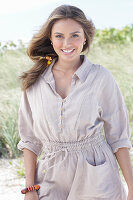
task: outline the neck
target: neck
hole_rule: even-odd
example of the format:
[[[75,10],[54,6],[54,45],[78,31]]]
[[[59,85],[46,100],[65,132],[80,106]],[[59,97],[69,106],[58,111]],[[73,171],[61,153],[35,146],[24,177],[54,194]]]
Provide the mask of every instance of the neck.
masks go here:
[[[80,65],[82,64],[83,58],[79,56],[76,60],[69,62],[67,60],[67,62],[63,60],[59,59],[58,59],[54,65],[53,69],[58,70],[65,72],[69,72],[67,71],[72,72],[73,72],[77,70]]]

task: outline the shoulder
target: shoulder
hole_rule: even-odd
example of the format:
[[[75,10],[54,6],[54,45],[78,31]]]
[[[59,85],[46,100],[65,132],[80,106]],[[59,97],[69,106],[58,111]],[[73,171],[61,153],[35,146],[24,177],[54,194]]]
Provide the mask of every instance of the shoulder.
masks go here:
[[[114,76],[111,71],[102,65],[98,64],[93,64],[92,68],[97,71],[95,81],[95,94],[101,98],[102,97],[103,99],[103,96],[108,96],[112,94],[110,93],[113,93],[118,90],[118,86],[117,81],[116,81]]]
[[[37,92],[38,87],[40,87],[41,77],[39,77],[31,86],[26,89],[26,93],[29,95],[30,95],[35,92]]]
[[[104,83],[115,82],[115,78],[111,71],[102,65],[98,64],[93,64],[93,68],[97,71],[97,80],[98,78],[100,82],[106,84]]]
[[[40,79],[38,79],[35,83],[30,86],[24,91],[23,92],[24,97],[25,95],[25,99],[26,97],[29,103],[33,101],[36,96],[37,98],[40,92],[40,90],[38,86],[40,85]]]
[[[100,74],[103,78],[106,77],[112,77],[113,76],[111,71],[102,65],[98,64],[93,64],[93,67],[98,70],[99,76]]]
[[[91,73],[97,72],[95,73],[99,76],[101,77],[99,78],[104,78],[113,77],[113,76],[110,70],[103,66],[104,65],[99,64],[95,64],[89,60],[87,56],[85,56],[85,62],[86,66],[90,66],[91,71],[90,69]]]
[[[115,79],[111,71],[107,68],[100,64],[95,64],[88,59],[88,58],[87,56],[85,61],[87,62],[85,62],[86,66],[90,66],[89,69],[90,69],[88,75],[88,80],[90,80],[90,76],[92,80],[93,78],[93,84],[94,82],[97,88],[98,88],[108,86],[108,84],[111,85],[112,83],[116,83]]]

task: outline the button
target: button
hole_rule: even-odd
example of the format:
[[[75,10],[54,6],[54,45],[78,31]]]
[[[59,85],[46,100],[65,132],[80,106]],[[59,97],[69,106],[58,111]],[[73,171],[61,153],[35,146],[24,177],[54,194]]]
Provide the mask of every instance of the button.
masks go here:
[[[43,173],[46,173],[46,169],[45,170],[44,168]]]
[[[62,106],[61,110],[64,111],[64,108]]]
[[[62,117],[61,115],[61,119],[64,119],[63,115]]]
[[[61,127],[62,128],[64,128],[63,124]]]
[[[64,99],[62,99],[62,102],[66,102],[66,100]]]

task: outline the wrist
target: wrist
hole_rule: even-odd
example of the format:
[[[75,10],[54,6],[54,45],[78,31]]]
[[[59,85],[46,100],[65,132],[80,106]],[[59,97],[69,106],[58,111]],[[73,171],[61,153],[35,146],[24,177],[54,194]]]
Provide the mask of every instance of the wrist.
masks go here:
[[[20,193],[25,194],[29,192],[37,191],[41,188],[40,187],[39,185],[32,185],[30,186],[25,188],[20,191],[22,192]]]
[[[35,184],[34,181],[35,180],[30,179],[26,179],[25,186],[26,187],[27,187],[31,186]]]

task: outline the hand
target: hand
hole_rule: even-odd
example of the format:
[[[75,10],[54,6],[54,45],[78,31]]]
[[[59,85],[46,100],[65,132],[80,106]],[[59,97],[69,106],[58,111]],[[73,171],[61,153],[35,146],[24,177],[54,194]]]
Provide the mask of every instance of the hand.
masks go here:
[[[128,192],[128,196],[127,200],[133,200],[133,190],[129,190]]]
[[[30,191],[32,192],[27,192],[25,195],[25,196],[24,200],[39,200],[39,199],[38,195],[36,191]]]

